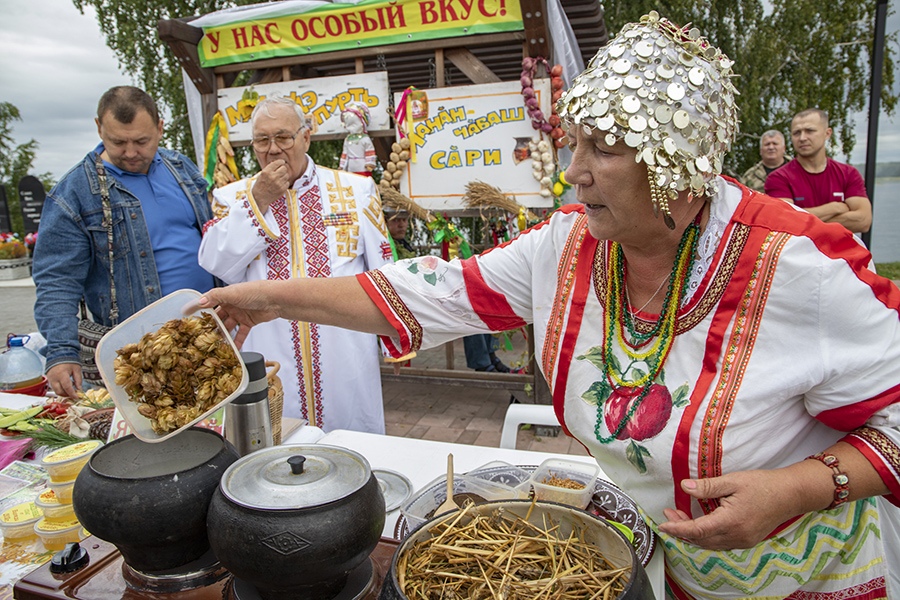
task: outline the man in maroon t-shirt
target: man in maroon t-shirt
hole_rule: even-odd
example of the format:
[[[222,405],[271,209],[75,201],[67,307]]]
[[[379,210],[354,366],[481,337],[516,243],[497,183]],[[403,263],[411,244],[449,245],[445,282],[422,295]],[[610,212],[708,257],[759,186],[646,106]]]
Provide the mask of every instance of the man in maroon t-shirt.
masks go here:
[[[871,225],[872,215],[871,203],[867,196],[864,181],[856,168],[833,160],[826,156],[825,145],[832,133],[826,112],[816,108],[803,110],[792,118],[791,136],[796,158],[778,169],[770,173],[765,183],[765,191],[768,195],[788,201],[819,217],[822,221],[839,223],[852,232],[857,233],[868,231]]]

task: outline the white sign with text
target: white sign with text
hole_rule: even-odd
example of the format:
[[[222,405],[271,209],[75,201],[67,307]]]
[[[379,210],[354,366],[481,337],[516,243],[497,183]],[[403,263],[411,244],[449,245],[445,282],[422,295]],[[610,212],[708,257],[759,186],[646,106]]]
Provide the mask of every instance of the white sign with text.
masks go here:
[[[338,136],[346,133],[341,123],[340,114],[349,102],[363,103],[368,107],[370,116],[368,130],[372,132],[392,129],[389,111],[389,89],[387,71],[378,72],[298,80],[242,87],[219,89],[218,94],[218,108],[224,117],[228,127],[229,141],[235,145],[249,143],[251,136],[249,117],[252,107],[242,102],[245,91],[251,90],[259,95],[259,99],[270,96],[292,97],[315,122],[314,135],[319,136]]]
[[[474,181],[480,181],[498,188],[524,206],[534,208],[553,207],[553,198],[542,196],[540,182],[534,178],[529,141],[543,138],[552,145],[552,140],[533,128],[521,91],[521,84],[517,81],[423,90],[426,100],[417,95],[405,113],[418,118],[407,123],[412,155],[400,180],[400,192],[428,210],[449,210],[466,208],[463,203],[466,185]],[[548,79],[534,80],[534,89],[541,109],[546,116],[550,114],[550,83]],[[395,94],[395,103],[401,103],[401,94]]]

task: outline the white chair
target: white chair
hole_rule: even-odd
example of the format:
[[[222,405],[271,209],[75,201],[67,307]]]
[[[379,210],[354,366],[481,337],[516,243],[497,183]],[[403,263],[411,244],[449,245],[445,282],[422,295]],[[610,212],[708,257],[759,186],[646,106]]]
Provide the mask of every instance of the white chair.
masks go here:
[[[532,404],[510,404],[504,419],[499,447],[502,448],[515,449],[517,440],[517,432],[521,424],[528,424],[550,426],[560,426],[552,405]]]

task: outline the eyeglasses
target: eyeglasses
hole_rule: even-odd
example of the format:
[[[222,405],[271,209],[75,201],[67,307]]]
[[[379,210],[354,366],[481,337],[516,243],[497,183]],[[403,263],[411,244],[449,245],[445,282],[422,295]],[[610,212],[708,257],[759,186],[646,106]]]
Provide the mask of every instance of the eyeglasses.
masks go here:
[[[304,128],[300,127],[294,134],[281,133],[271,136],[255,138],[250,142],[255,150],[262,153],[269,151],[273,141],[281,150],[290,150],[294,145],[295,139]]]

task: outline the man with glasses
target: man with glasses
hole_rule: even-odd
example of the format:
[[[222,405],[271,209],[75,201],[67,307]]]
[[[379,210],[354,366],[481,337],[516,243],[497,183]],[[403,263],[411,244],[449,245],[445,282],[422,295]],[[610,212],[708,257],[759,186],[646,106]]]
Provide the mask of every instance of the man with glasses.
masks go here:
[[[316,165],[308,155],[311,132],[303,109],[289,98],[267,98],[258,103],[251,116],[252,146],[262,169],[259,174],[214,190],[213,213],[217,216],[206,225],[199,252],[199,264],[228,284],[257,280],[282,280],[297,277],[329,277],[359,274],[391,262],[392,255],[379,195],[371,178]],[[277,319],[256,328],[243,345],[243,350],[260,352],[268,360],[278,361],[285,394],[284,416],[304,419],[328,432],[335,428],[384,433],[384,421],[380,377],[380,355],[377,336],[303,322]]]

